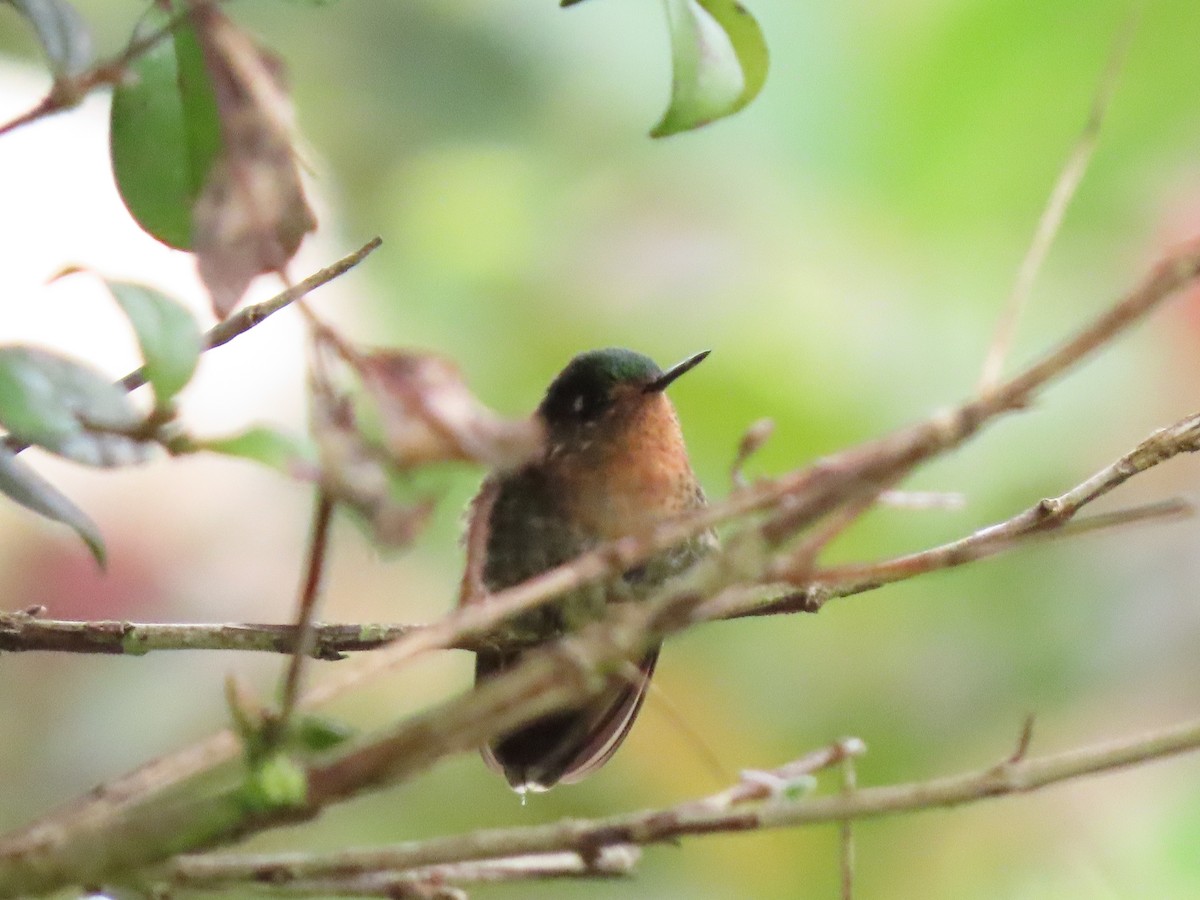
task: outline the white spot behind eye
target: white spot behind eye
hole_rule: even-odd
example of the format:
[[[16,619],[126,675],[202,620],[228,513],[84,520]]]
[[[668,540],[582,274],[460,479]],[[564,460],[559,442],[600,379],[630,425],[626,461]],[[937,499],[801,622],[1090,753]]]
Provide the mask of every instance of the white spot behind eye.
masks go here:
[[[573,412],[577,414],[582,412],[585,402],[585,398],[581,393],[575,397],[572,406]]]

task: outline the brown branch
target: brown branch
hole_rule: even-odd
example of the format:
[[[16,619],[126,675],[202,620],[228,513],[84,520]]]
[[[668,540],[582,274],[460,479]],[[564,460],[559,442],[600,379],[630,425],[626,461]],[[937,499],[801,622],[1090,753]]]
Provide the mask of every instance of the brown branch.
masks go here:
[[[345,273],[357,265],[381,245],[381,238],[374,237],[360,248],[329,266],[314,273],[299,283],[258,304],[242,308],[232,316],[211,328],[203,337],[205,351],[221,346],[262,323],[270,316]],[[131,391],[146,384],[145,367],[139,367],[115,382],[126,391]],[[16,453],[23,452],[30,445],[16,439],[11,434],[0,438],[10,451]],[[158,423],[145,423],[156,428]]]
[[[1067,210],[1074,197],[1091,161],[1120,73],[1137,29],[1144,2],[1137,0],[1116,36],[1085,123],[1056,181],[1038,222],[1033,238],[1021,263],[983,366],[979,392],[986,394],[998,380],[1015,337],[1017,324],[1030,296],[1038,274],[1059,231]]]
[[[314,621],[328,549],[329,532],[334,504],[324,489],[317,487],[304,581],[297,604],[296,641],[283,681],[278,715],[271,720],[271,727],[276,730],[276,738],[282,736],[297,703],[304,664],[315,648]]]
[[[9,613],[0,613],[0,652],[52,651],[57,652],[140,655],[155,651],[174,650],[214,650],[268,652],[290,654],[296,651],[295,624],[138,623],[116,620],[80,621],[40,619],[26,612]],[[375,649],[424,627],[420,625],[390,624],[317,624],[313,625],[314,641],[310,656],[317,659],[338,660],[349,652]],[[464,643],[460,649],[476,650],[477,643]]]
[[[294,624],[232,623],[141,623],[115,619],[80,620],[39,618],[41,610],[0,614],[0,653],[56,652],[141,656],[159,650],[228,650],[258,653],[296,653],[296,629]],[[1080,534],[1142,522],[1195,515],[1194,506],[1183,499],[1172,499],[1070,521],[1047,533],[1014,534],[1002,541],[995,533],[1004,523],[982,529],[967,538],[880,563],[864,564],[856,570],[859,580],[837,587],[815,586],[805,591],[763,601],[761,590],[751,589],[734,596],[733,606],[707,605],[703,620],[764,616],[817,611],[826,601],[865,592],[937,570],[954,568],[1023,546],[1028,540]],[[341,660],[349,653],[378,649],[425,628],[429,625],[391,623],[313,624],[312,659]],[[502,637],[488,635],[465,638],[445,645],[445,649],[472,651],[504,643]],[[1008,522],[1014,522],[1027,515],[1028,511]]]
[[[284,290],[267,300],[251,306],[244,307],[228,318],[218,323],[204,335],[204,346],[207,351],[221,346],[260,324],[272,315],[324,285],[348,272],[381,246],[382,240],[378,235],[358,249],[332,264],[319,270],[295,285]],[[118,382],[127,390],[132,390],[146,383],[144,368],[138,368],[125,376]]]
[[[914,811],[952,807],[1010,795],[1028,793],[1063,782],[1200,750],[1200,721],[1192,721],[1136,738],[1040,757],[1009,760],[975,772],[902,784],[857,789],[804,799],[792,799],[786,789],[754,804],[725,802],[726,794],[674,806],[592,820],[565,820],[541,826],[486,830],[375,849],[343,851],[330,855],[290,853],[247,856],[224,854],[179,857],[165,869],[170,882],[191,888],[264,881],[273,883],[387,869],[398,871],[425,866],[477,860],[499,860],[535,854],[570,851],[591,855],[606,847],[673,842],[682,837],[794,827],[824,823],[852,821]],[[795,781],[786,767],[773,773],[782,786]]]
[[[126,76],[129,64],[168,37],[191,12],[185,9],[171,18],[166,24],[142,37],[134,37],[120,53],[110,59],[98,62],[89,68],[74,75],[60,74],[56,76],[48,94],[31,109],[0,126],[0,137],[43,118],[78,106],[89,93],[99,87],[119,84]]]
[[[654,629],[650,617],[695,603],[696,598],[669,598],[648,609],[632,605],[619,609],[621,622],[613,629],[596,626],[575,637],[530,655],[520,666],[478,688],[403,721],[377,738],[358,744],[300,770],[307,785],[307,795],[299,805],[249,806],[239,787],[191,793],[174,790],[168,798],[161,795],[179,772],[193,768],[193,759],[181,765],[165,759],[139,781],[155,790],[150,796],[129,793],[134,779],[124,779],[121,796],[113,803],[86,803],[7,839],[0,846],[0,897],[43,893],[65,883],[95,884],[188,850],[220,845],[271,827],[309,819],[326,806],[421,772],[448,755],[470,751],[497,734],[534,716],[560,709],[604,689],[606,664],[640,654]],[[217,758],[238,746],[209,741],[205,748]]]
[[[151,652],[195,650],[292,654],[296,648],[295,624],[243,623],[141,623],[122,620],[59,620],[42,618],[42,609],[0,614],[0,652],[51,652],[140,656]],[[827,600],[870,591],[900,580],[989,557],[1027,543],[1031,536],[1015,537],[1010,544],[982,541],[981,536],[999,526],[990,526],[970,537],[915,554],[864,567],[860,582],[836,588],[817,588],[764,601],[762,589],[753,588],[736,598],[736,605],[719,610],[710,606],[703,620],[814,612]],[[348,653],[375,650],[429,627],[425,624],[397,623],[314,623],[310,657],[328,661],[343,660]],[[1191,516],[1195,509],[1186,501],[1174,499],[1076,520],[1038,538],[1073,535],[1148,521]],[[471,652],[503,643],[501,637],[486,635],[460,638],[444,648]],[[970,553],[962,543],[979,539],[981,543]]]
[[[266,877],[253,884],[274,895],[327,897],[332,896],[379,897],[389,900],[465,900],[466,894],[458,888],[467,885],[506,883],[516,881],[607,879],[627,877],[632,874],[640,856],[640,848],[617,845],[603,848],[596,853],[586,855],[570,852],[531,855],[497,860],[472,861],[397,871],[386,869],[356,872],[342,876],[312,879],[281,878],[277,883]],[[186,878],[180,878],[179,887],[188,890]],[[203,882],[198,888],[205,889]]]
[[[732,595],[707,605],[703,611],[703,621],[712,620],[818,612],[831,600],[872,591],[893,583],[928,573],[961,566],[1022,547],[1032,542],[1059,539],[1146,522],[1189,518],[1197,513],[1194,504],[1181,498],[1171,499],[1072,520],[1047,531],[1035,530],[1001,539],[992,530],[1003,525],[990,526],[968,537],[919,552],[874,563],[857,564],[823,570],[818,577],[846,581],[835,585],[817,579],[800,591],[777,590],[776,596],[764,599],[762,591],[748,591]]]
[[[1119,487],[1133,477],[1180,454],[1200,451],[1200,414],[1194,414],[1153,433],[1133,449],[1063,495],[1044,499],[1010,519],[980,529],[966,537],[926,550],[873,563],[861,563],[826,568],[812,573],[806,589],[768,600],[753,596],[735,597],[732,603],[708,605],[704,617],[716,619],[818,611],[828,600],[873,590],[885,585],[935,571],[952,568],[1006,552],[1033,539],[1074,534],[1127,525],[1135,522],[1193,515],[1194,505],[1178,498],[1081,519],[1074,518],[1083,507]],[[792,560],[785,558],[776,574],[781,578],[787,574]]]

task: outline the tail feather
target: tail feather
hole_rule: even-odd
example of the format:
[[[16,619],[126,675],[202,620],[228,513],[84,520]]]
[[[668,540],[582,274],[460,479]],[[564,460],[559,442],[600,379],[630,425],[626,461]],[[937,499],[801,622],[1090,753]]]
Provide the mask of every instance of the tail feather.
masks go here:
[[[615,752],[628,734],[643,702],[660,650],[656,646],[640,660],[637,678],[616,682],[587,704],[537,718],[483,748],[480,752],[488,766],[503,775],[515,790],[545,790],[560,782],[569,783],[578,781],[600,768]],[[477,653],[476,680],[486,679],[514,665],[520,657],[520,651]]]

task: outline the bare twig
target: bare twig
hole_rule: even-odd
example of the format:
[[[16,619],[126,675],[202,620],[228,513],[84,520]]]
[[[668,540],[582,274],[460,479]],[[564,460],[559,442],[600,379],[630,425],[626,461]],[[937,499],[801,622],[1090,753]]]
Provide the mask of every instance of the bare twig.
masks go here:
[[[486,830],[375,849],[340,852],[329,856],[301,853],[246,855],[216,854],[179,857],[167,867],[169,881],[194,888],[269,880],[313,879],[334,873],[344,876],[353,872],[394,871],[474,860],[498,860],[534,854],[573,851],[587,855],[608,846],[645,845],[674,841],[681,837],[851,821],[913,811],[949,807],[1038,790],[1055,784],[1200,750],[1200,721],[1192,721],[1143,736],[1047,756],[1010,761],[978,771],[919,782],[867,788],[803,799],[776,794],[756,805],[731,806],[700,801],[595,820],[565,820],[541,826]],[[775,772],[782,783],[792,779],[786,767]]]
[[[831,589],[849,585],[885,583],[926,571],[951,567],[1002,551],[1023,537],[1062,529],[1083,506],[1110,492],[1134,476],[1179,454],[1200,451],[1200,414],[1193,414],[1168,427],[1156,431],[1131,451],[1069,491],[1057,497],[1044,499],[1015,517],[981,530],[959,541],[883,563],[832,567],[816,572],[813,579]],[[1185,508],[1179,500],[1167,506],[1153,505],[1153,514],[1177,514]],[[1117,520],[1120,525],[1130,520],[1127,512]],[[1083,523],[1092,528],[1096,523]]]
[[[107,60],[98,62],[88,69],[73,75],[60,74],[56,78],[48,94],[31,109],[0,126],[0,137],[47,116],[78,106],[89,93],[99,87],[118,84],[125,77],[130,64],[171,34],[178,25],[191,13],[186,8],[172,17],[165,25],[140,37],[134,37],[119,54]]]
[[[1200,414],[1194,414],[1151,434],[1131,451],[1059,497],[1044,499],[1016,516],[981,529],[968,536],[934,548],[873,563],[852,564],[818,570],[810,575],[812,583],[803,591],[768,600],[744,598],[745,605],[723,608],[713,605],[707,612],[713,618],[785,614],[799,611],[814,612],[830,599],[859,593],[929,572],[955,567],[1001,553],[1031,539],[1080,533],[1154,519],[1172,518],[1193,514],[1193,505],[1179,498],[1077,520],[1073,519],[1082,507],[1114,490],[1134,476],[1177,455],[1200,451]],[[782,575],[786,575],[790,561],[784,559]]]
[[[1026,758],[1032,742],[1035,722],[1035,716],[1030,714],[1024,720],[1017,744],[1013,752],[1005,762],[1010,765],[1020,762]]]
[[[299,283],[256,305],[245,307],[227,319],[217,324],[204,335],[204,350],[210,350],[225,344],[263,322],[270,316],[322,286],[342,275],[357,265],[381,245],[381,238],[374,237],[360,248],[329,266],[314,273]],[[130,392],[146,384],[145,367],[139,367],[118,380],[117,384]],[[0,438],[11,452],[20,453],[30,445],[15,439],[11,434]]]
[[[327,555],[329,531],[334,503],[323,489],[317,488],[304,581],[297,604],[296,645],[290,658],[281,690],[281,698],[277,717],[271,720],[279,735],[285,731],[297,702],[304,665],[314,648],[315,640],[313,625],[320,591],[320,585]]]
[[[210,650],[266,652],[290,654],[296,650],[296,630],[294,624],[230,623],[139,623],[116,620],[79,621],[42,619],[20,612],[10,614],[0,613],[0,652],[43,651],[129,655],[143,655],[153,651]],[[342,659],[347,652],[375,649],[426,626],[399,624],[317,624],[313,626],[311,657],[328,660]],[[457,649],[475,650],[479,644],[464,641]]]
[[[741,440],[734,460],[730,469],[730,481],[735,489],[744,488],[749,484],[742,471],[752,456],[758,452],[774,432],[774,421],[768,418],[762,418],[753,423],[745,432]]]
[[[611,879],[631,875],[640,857],[640,848],[616,845],[603,848],[598,853],[585,855],[573,852],[539,854],[495,860],[471,861],[398,871],[383,869],[321,879],[296,879],[280,878],[277,883],[266,880],[259,883],[273,895],[326,897],[330,896],[379,897],[389,900],[436,900],[467,897],[458,887],[467,885],[557,879]],[[184,878],[178,884],[179,889],[191,889]]]
[[[859,594],[926,573],[956,567],[997,555],[1032,542],[1058,539],[1145,522],[1185,518],[1195,515],[1195,505],[1181,497],[1064,522],[1051,530],[1032,530],[1010,535],[1002,539],[995,530],[1024,518],[1028,511],[1003,523],[982,529],[967,537],[923,551],[882,561],[824,570],[814,574],[814,581],[801,591],[783,593],[764,600],[762,593],[744,592],[716,599],[705,607],[703,620],[817,612],[830,600]]]
[[[213,349],[230,341],[260,324],[270,316],[354,268],[382,244],[381,237],[374,237],[360,248],[327,267],[314,273],[295,285],[284,290],[267,300],[241,309],[209,330],[204,337],[204,349]],[[129,391],[146,384],[144,368],[139,368],[123,377],[119,383]]]
[[[1018,269],[1015,280],[986,356],[978,389],[981,394],[987,394],[1000,378],[1004,364],[1014,340],[1018,322],[1032,292],[1033,286],[1061,225],[1066,212],[1086,172],[1098,141],[1099,135],[1130,45],[1136,32],[1144,2],[1137,0],[1116,36],[1084,126],[1055,184],[1037,225],[1034,236]]]
[[[855,849],[852,819],[847,818],[842,821],[840,828],[840,867],[842,900],[852,900],[855,868]],[[853,756],[847,755],[843,760],[841,765],[843,794],[852,795],[857,787],[856,770]]]
[[[172,16],[164,25],[141,36],[134,36],[120,53],[106,60],[99,61],[84,71],[73,74],[57,73],[48,95],[27,111],[0,125],[0,137],[43,118],[76,107],[94,90],[101,87],[118,85],[127,77],[130,64],[171,35],[184,20],[195,13],[190,4]],[[214,0],[214,5],[225,1]]]

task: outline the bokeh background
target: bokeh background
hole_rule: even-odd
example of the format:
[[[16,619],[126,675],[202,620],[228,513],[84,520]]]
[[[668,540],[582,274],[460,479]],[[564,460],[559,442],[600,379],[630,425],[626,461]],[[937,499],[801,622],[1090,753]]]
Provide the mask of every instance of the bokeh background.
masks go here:
[[[288,61],[321,228],[295,267],[302,276],[380,233],[384,249],[314,301],[349,333],[371,343],[433,349],[457,360],[481,398],[511,415],[527,412],[568,357],[591,346],[630,345],[668,363],[708,346],[713,356],[673,390],[699,473],[714,497],[729,491],[728,467],[745,427],[769,415],[777,430],[749,473],[776,474],[962,399],[974,385],[993,326],[1051,185],[1081,127],[1128,4],[1111,0],[895,0],[867,3],[750,0],[774,55],[765,92],[745,113],[697,133],[653,143],[645,135],[666,103],[670,71],[662,9],[638,0],[597,0],[563,12],[550,0],[310,4],[243,0],[230,10]],[[669,643],[655,682],[727,769],[770,767],[844,734],[866,741],[860,784],[916,779],[989,765],[1012,752],[1025,715],[1036,714],[1034,752],[1061,750],[1194,717],[1200,702],[1199,526],[1183,522],[1064,541],[831,604],[821,615],[708,625]],[[209,459],[161,460],[136,470],[92,473],[39,456],[35,462],[99,521],[111,548],[104,574],[67,531],[5,504],[0,510],[0,605],[46,604],[53,616],[195,621],[286,621],[295,595],[309,513],[306,489],[244,462]],[[1187,758],[964,809],[859,824],[857,887],[863,898],[1187,897],[1200,895],[1200,759]],[[1164,247],[1200,229],[1200,6],[1191,0],[1148,2],[1091,169],[1035,292],[1012,362],[1030,359],[1130,287]],[[833,559],[871,559],[952,538],[1069,487],[1197,404],[1200,307],[1186,297],[949,459],[920,471],[909,487],[963,493],[965,510],[879,511],[831,550]],[[136,361],[133,342],[111,302],[83,275],[45,284],[68,262],[160,285],[206,314],[190,261],[142,236],[124,213],[107,173],[105,96],[0,140],[0,340],[32,340],[85,358],[118,376]],[[222,680],[231,672],[269,697],[281,660],[180,652],[139,658],[0,657],[0,828],[16,827],[95,784],[223,725]],[[255,839],[256,848],[331,848],[662,805],[720,788],[703,755],[652,697],[624,750],[594,779],[520,804],[472,754],[408,784],[328,812],[318,823]],[[636,882],[479,889],[479,897],[809,898],[837,895],[835,828],[699,839],[647,851]],[[435,472],[429,483],[443,498],[431,529],[406,553],[378,553],[352,523],[339,521],[323,619],[425,621],[451,607],[460,566],[459,517],[479,472]],[[260,421],[303,430],[303,333],[291,312],[207,357],[182,406],[194,431],[218,435]],[[450,652],[337,706],[336,714],[367,730],[466,687],[471,659]],[[13,10],[0,10],[0,119],[35,103],[47,84],[36,49]],[[1135,481],[1109,507],[1194,491],[1200,466],[1184,458]],[[125,41],[139,5],[79,2],[108,51]]]

